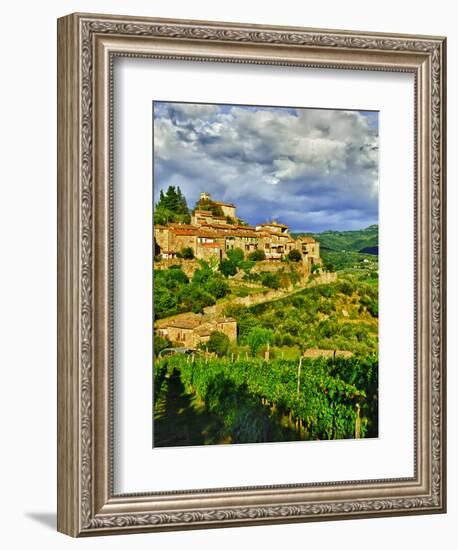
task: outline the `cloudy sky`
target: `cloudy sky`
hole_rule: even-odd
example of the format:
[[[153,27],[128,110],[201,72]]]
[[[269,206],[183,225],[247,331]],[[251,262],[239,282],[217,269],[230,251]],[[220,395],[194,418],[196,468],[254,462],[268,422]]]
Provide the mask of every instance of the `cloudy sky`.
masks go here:
[[[226,105],[154,102],[154,191],[156,197],[170,185],[179,185],[192,209],[201,191],[208,191],[214,199],[236,204],[238,216],[254,225],[273,219],[289,225],[291,231],[311,231],[359,229],[378,222],[378,112]]]

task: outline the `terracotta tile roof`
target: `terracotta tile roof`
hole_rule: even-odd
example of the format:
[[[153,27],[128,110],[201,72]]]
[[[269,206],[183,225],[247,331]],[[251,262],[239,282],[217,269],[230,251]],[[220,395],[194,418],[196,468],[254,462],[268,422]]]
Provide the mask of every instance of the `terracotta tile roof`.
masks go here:
[[[193,329],[200,325],[202,321],[195,319],[178,319],[170,322],[167,326],[170,327],[189,329]]]
[[[276,222],[272,222],[268,223],[258,224],[260,226],[270,226],[279,227],[288,228],[288,226],[287,225]]]
[[[199,247],[200,246],[208,248],[221,248],[221,243],[217,243],[213,242],[214,243],[205,242],[207,243],[199,243]]]
[[[175,322],[190,321],[194,321],[198,324],[201,324],[203,316],[201,314],[197,314],[190,312],[185,312],[187,313],[182,313],[175,316],[158,320],[154,323],[157,328],[164,328],[171,325]]]
[[[224,216],[216,216],[210,211],[201,210],[197,210],[194,212],[194,216],[208,217],[209,218],[215,219],[226,220],[226,217]]]
[[[265,235],[266,236],[274,236],[281,239],[289,239],[290,237],[290,235],[285,233],[279,233],[275,231],[263,230],[263,232]],[[260,233],[259,230],[258,233]]]
[[[225,229],[229,230],[234,228],[234,226],[230,224],[224,223],[219,223],[215,224],[209,223],[208,223],[201,224],[201,227],[205,227],[221,229]]]
[[[175,228],[174,231],[175,235],[182,236],[196,236],[198,231],[198,229],[181,229]]]
[[[216,323],[232,323],[237,321],[234,318],[230,317],[226,317],[222,318],[216,319]]]
[[[238,224],[232,227],[234,227],[240,229],[252,231],[256,231],[256,228],[254,226],[246,225],[242,225]]]
[[[299,241],[304,242],[309,244],[316,243],[316,241],[313,237],[305,236],[300,236],[296,239]]]
[[[196,328],[195,331],[198,335],[203,336],[208,336],[217,329],[216,328],[212,323],[208,323],[204,323]]]

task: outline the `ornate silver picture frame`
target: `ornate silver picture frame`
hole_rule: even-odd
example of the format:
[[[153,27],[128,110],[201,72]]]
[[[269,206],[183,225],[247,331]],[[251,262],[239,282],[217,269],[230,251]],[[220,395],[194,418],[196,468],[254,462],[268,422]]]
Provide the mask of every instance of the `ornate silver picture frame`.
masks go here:
[[[445,347],[445,80],[446,41],[444,37],[399,35],[243,24],[87,14],[74,14],[58,19],[58,530],[73,537],[138,532],[253,525],[446,512]],[[117,225],[113,210],[113,61],[118,57],[265,65],[411,73],[415,79],[414,115],[414,258],[415,302],[414,321],[414,476],[405,478],[335,481],[281,485],[180,490],[119,494],[114,491],[113,379],[114,375],[113,290],[113,234]]]

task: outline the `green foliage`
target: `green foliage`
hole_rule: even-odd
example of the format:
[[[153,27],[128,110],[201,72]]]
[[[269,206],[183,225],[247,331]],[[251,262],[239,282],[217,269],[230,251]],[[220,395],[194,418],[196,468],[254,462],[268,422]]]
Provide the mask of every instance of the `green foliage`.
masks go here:
[[[319,285],[303,290],[285,298],[249,307],[239,306],[231,306],[226,309],[226,315],[236,318],[238,325],[239,341],[243,344],[247,344],[246,338],[250,331],[256,327],[273,331],[275,340],[270,342],[280,346],[297,346],[303,349],[313,348],[347,350],[359,355],[377,352],[377,323],[373,315],[378,304],[377,287],[354,279],[348,281],[344,280],[335,283]],[[341,312],[344,308],[352,320],[351,324]],[[370,310],[368,304],[373,304]]]
[[[171,341],[166,338],[164,338],[156,334],[154,336],[153,346],[154,352],[154,356],[157,357],[160,352],[161,351],[166,348],[171,347]]]
[[[231,249],[227,250],[227,255],[230,261],[231,260],[238,268],[244,259],[244,253],[242,249],[240,248],[233,248],[235,249]]]
[[[157,204],[161,207],[165,208],[177,214],[190,214],[187,205],[186,200],[179,187],[169,186],[165,194],[161,189],[159,200]]]
[[[262,261],[266,259],[266,257],[264,251],[260,249],[258,249],[249,254],[248,259],[252,261]]]
[[[272,419],[277,415],[285,417],[289,415],[294,422],[300,420],[303,427],[302,437],[311,440],[355,438],[356,408],[361,407],[361,437],[378,437],[378,357],[374,354],[363,358],[303,359],[298,393],[298,361],[289,359],[277,359],[267,362],[259,358],[243,359],[232,362],[228,359],[207,359],[197,357],[194,363],[182,356],[173,356],[163,360],[166,366],[155,364],[155,380],[166,369],[178,372],[186,391],[195,394],[202,400],[209,411],[220,418],[224,427],[221,436],[230,437],[232,443],[268,441],[279,441],[283,437],[297,440],[297,435],[274,433]]]
[[[345,252],[337,251],[330,251],[325,249],[321,251],[321,257],[325,270],[330,272],[335,271],[351,270],[366,271],[377,277],[378,263],[378,255],[373,255],[365,254],[358,252],[349,251]]]
[[[216,298],[202,287],[193,284],[189,284],[182,289],[179,296],[181,300],[182,312],[191,311],[195,313],[201,313],[204,308],[215,304]]]
[[[358,252],[365,248],[375,249],[378,248],[378,225],[372,225],[364,229],[351,231],[326,231],[319,233],[297,234],[297,236],[302,235],[312,236],[320,243],[320,247],[322,251],[326,250],[346,252],[351,251]]]
[[[313,264],[312,264],[311,268],[311,272],[312,274],[318,272],[320,269],[320,265],[315,263]]]
[[[288,254],[287,256],[290,261],[297,262],[301,261],[302,257],[302,255],[300,251],[296,249],[292,249]]]
[[[205,347],[211,352],[216,353],[219,358],[227,354],[230,348],[230,341],[227,335],[219,331],[213,331],[210,335],[210,337]]]
[[[339,285],[339,291],[348,296],[349,296],[353,293],[354,289],[352,283],[347,280],[343,280]]]
[[[194,259],[194,253],[192,248],[190,247],[186,247],[182,249],[180,254],[182,259]]]
[[[248,275],[251,271],[255,264],[255,262],[250,260],[243,260],[238,263],[238,267],[241,269]]]
[[[208,211],[212,212],[213,215],[219,217],[224,217],[224,214],[222,208],[211,200],[209,199],[202,199],[198,200],[195,206],[195,210],[199,210]]]
[[[161,190],[158,203],[156,203],[154,213],[154,223],[162,225],[173,222],[190,223],[190,215],[186,200],[179,187],[169,186],[165,193]]]
[[[216,300],[222,298],[230,292],[229,287],[221,274],[212,270],[207,264],[203,264],[202,269],[196,270],[191,282],[179,266],[171,266],[168,270],[154,270],[154,294],[153,298],[155,319],[159,319],[187,311],[198,313],[202,312],[203,308],[215,304]]]
[[[249,347],[252,355],[255,356],[259,349],[264,345],[272,341],[272,331],[264,328],[258,327],[253,327],[248,333],[245,338],[245,342]]]
[[[217,299],[221,299],[228,294],[230,290],[228,285],[224,279],[215,273],[213,276],[208,279],[204,286],[205,291],[212,295]]]
[[[237,268],[235,263],[230,259],[225,259],[220,262],[219,266],[219,270],[225,277],[234,276],[237,272]]]
[[[260,278],[263,285],[267,287],[272,289],[276,289],[280,288],[280,275],[276,272],[265,272],[260,275]]]

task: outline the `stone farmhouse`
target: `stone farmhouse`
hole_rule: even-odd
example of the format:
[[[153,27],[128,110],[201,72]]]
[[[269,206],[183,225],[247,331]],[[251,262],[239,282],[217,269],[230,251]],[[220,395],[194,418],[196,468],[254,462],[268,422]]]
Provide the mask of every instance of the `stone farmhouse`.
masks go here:
[[[256,250],[263,250],[267,260],[281,260],[293,249],[299,250],[303,256],[303,261],[310,264],[320,263],[319,243],[311,237],[303,237],[293,238],[289,233],[287,226],[276,221],[260,224],[255,227],[242,224],[236,216],[236,207],[232,204],[213,200],[208,193],[201,193],[200,200],[210,201],[221,209],[224,216],[217,216],[210,211],[197,209],[193,213],[190,224],[170,223],[166,225],[154,225],[154,237],[155,253],[166,259],[174,258],[185,248],[191,248],[196,258],[207,260],[214,258],[220,260],[226,257],[228,249],[241,248],[246,255]]]
[[[217,331],[226,334],[231,342],[236,342],[237,338],[237,324],[235,319],[227,317],[216,317],[205,315],[190,313],[184,313],[168,319],[163,319],[155,322],[155,327],[158,335],[168,339],[174,343],[178,343],[184,347],[195,349],[198,345],[208,341],[212,332]]]

